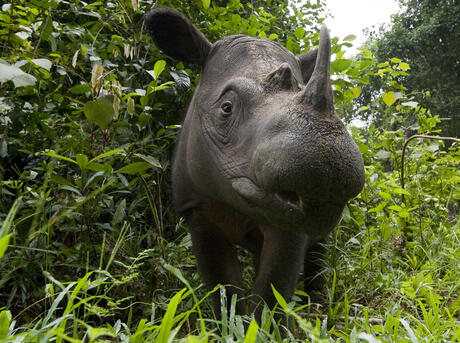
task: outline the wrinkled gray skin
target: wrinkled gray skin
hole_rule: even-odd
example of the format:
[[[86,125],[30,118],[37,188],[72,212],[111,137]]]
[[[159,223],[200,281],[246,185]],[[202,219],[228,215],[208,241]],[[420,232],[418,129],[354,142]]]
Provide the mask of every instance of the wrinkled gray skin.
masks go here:
[[[180,12],[165,8],[159,8],[147,13],[145,21],[155,44],[166,54],[178,60],[200,65],[202,69],[200,82],[189,105],[178,142],[173,167],[173,189],[176,211],[185,216],[191,235],[200,274],[209,288],[219,284],[228,285],[227,292],[243,296],[243,285],[235,246],[240,245],[252,251],[256,267],[256,274],[249,304],[251,311],[255,309],[260,313],[259,299],[271,306],[275,304],[271,284],[288,300],[293,294],[305,257],[319,250],[318,242],[325,238],[338,222],[346,202],[360,192],[364,183],[363,161],[359,150],[334,110],[329,72],[330,56],[330,39],[326,26],[321,28],[319,49],[295,56],[275,42],[241,35],[228,36],[212,45]],[[312,277],[318,270],[318,262],[306,259],[304,273]],[[246,302],[240,301],[237,308],[240,313],[246,312]],[[219,308],[218,295],[214,305]]]

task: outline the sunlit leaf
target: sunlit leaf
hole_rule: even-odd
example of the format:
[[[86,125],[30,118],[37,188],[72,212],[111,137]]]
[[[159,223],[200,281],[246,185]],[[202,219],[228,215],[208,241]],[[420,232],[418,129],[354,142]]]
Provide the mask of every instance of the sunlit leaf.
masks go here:
[[[10,311],[8,310],[4,310],[0,311],[0,340],[6,339],[10,325],[10,323],[12,319],[12,315]],[[0,253],[0,257],[1,259],[1,255]]]
[[[352,34],[351,34],[347,35],[347,36],[343,38],[343,41],[352,41],[356,39],[356,35]]]
[[[302,27],[297,27],[294,32],[294,35],[297,37],[295,38],[302,39],[305,35],[305,29]]]
[[[278,303],[281,307],[283,309],[287,309],[287,303],[283,296],[277,291],[273,285],[271,285],[272,290],[275,297]]]
[[[8,247],[9,240],[12,234],[8,234],[5,236],[0,238],[0,259],[2,258]]]
[[[391,91],[384,93],[382,96],[383,101],[384,101],[387,106],[392,106],[395,102],[396,101],[395,94],[393,91]]]
[[[409,64],[404,62],[403,62],[399,64],[399,68],[402,70],[406,71],[411,69]]]
[[[20,69],[14,66],[8,65],[9,64],[0,63],[0,83],[4,83],[8,81],[12,81],[15,87],[19,87],[32,86],[37,82],[37,79],[33,76],[24,72]]]
[[[206,10],[209,8],[211,0],[202,0],[203,8]]]
[[[257,334],[259,326],[255,320],[252,320],[246,332],[246,334],[243,343],[253,343],[255,342],[257,338]]]
[[[32,59],[31,61],[36,65],[48,71],[50,71],[50,70],[52,66],[52,62],[47,59],[41,58],[39,59]]]
[[[166,65],[166,62],[163,60],[157,60],[154,66],[154,78],[157,79],[159,79],[158,78],[164,69]]]

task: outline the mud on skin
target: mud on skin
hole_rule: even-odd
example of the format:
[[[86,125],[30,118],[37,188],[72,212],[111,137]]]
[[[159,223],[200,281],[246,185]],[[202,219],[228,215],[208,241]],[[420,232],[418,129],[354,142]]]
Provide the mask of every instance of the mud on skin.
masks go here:
[[[154,42],[162,52],[177,60],[201,66],[201,77],[186,114],[181,133],[177,143],[172,173],[175,210],[186,218],[200,274],[209,289],[218,284],[227,285],[228,299],[235,293],[241,298],[237,309],[240,314],[256,311],[256,317],[260,315],[262,300],[270,306],[275,304],[271,283],[287,300],[293,295],[303,265],[308,276],[315,275],[321,265],[312,255],[321,249],[319,242],[323,241],[339,221],[346,202],[360,192],[364,184],[364,170],[362,156],[334,109],[330,77],[330,40],[327,27],[321,27],[319,49],[295,56],[276,42],[240,35],[228,36],[212,44],[183,14],[168,8],[158,8],[146,14],[145,22]],[[251,297],[245,302],[240,266],[236,254],[236,245],[240,245],[253,252],[256,269],[255,281],[249,293]],[[217,295],[214,300],[216,314],[221,310]]]

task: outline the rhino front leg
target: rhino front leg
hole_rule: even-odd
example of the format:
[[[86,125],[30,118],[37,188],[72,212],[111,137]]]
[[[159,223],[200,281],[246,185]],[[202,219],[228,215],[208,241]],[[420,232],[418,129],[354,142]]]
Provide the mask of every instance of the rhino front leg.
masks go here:
[[[275,305],[276,301],[271,287],[271,283],[279,293],[288,301],[294,292],[304,259],[308,237],[304,234],[285,231],[269,227],[263,227],[264,241],[260,259],[260,266],[251,293],[253,295],[251,303],[252,308],[256,313],[256,317],[259,321],[263,305],[262,298],[271,309]]]
[[[304,267],[304,290],[308,293],[320,291],[324,287],[325,281],[324,271],[326,264],[324,259],[327,252],[326,243],[326,239],[322,239],[322,240],[314,242],[309,243],[305,258]]]
[[[199,273],[208,288],[211,289],[220,284],[226,286],[227,301],[227,308],[229,311],[232,295],[237,294],[239,300],[237,303],[236,313],[240,314],[244,314],[246,309],[245,307],[243,285],[240,267],[235,246],[217,233],[209,232],[208,228],[204,231],[202,227],[190,226],[189,225],[192,239],[192,248],[197,260],[197,265]],[[215,314],[219,317],[221,313],[220,292],[214,292],[212,296]]]

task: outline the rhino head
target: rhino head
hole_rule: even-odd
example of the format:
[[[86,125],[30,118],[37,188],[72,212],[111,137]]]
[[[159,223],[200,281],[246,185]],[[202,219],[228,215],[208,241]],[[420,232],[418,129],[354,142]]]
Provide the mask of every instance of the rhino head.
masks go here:
[[[359,150],[334,110],[330,76],[330,39],[326,26],[321,27],[319,49],[295,56],[275,42],[241,35],[228,36],[212,45],[181,13],[168,9],[157,9],[148,17],[147,25],[157,46],[174,59],[201,65],[201,78],[186,115],[175,161],[174,174],[192,184],[194,189],[182,191],[176,188],[176,207],[182,212],[194,206],[193,193],[201,194],[223,202],[254,220],[288,230],[297,230],[316,237],[326,236],[338,222],[346,202],[360,192],[364,183],[363,161]],[[182,187],[185,181],[175,181]]]

